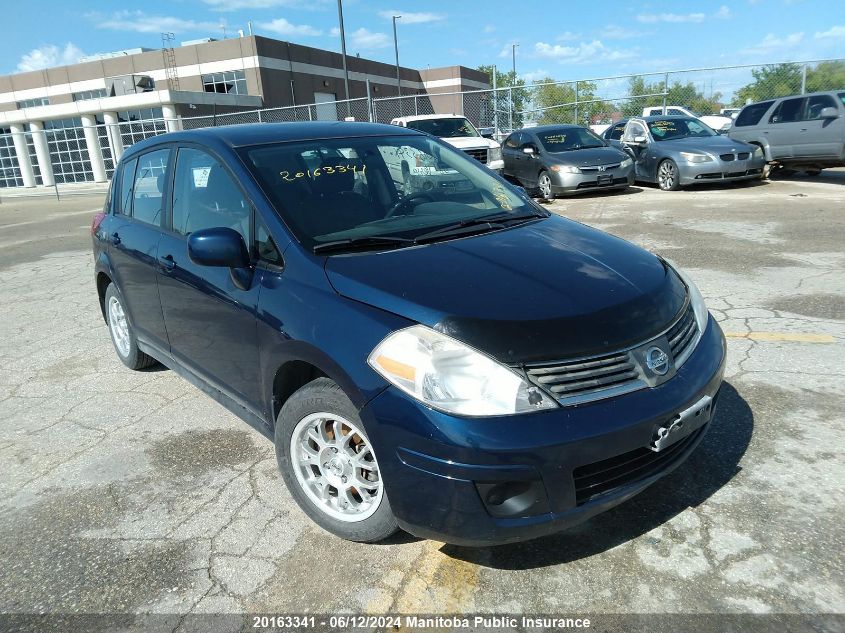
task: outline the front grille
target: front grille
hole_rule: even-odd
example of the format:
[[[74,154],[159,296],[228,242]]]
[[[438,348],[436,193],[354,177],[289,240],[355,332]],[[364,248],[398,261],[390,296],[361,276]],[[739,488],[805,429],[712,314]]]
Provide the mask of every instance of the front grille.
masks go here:
[[[632,351],[662,337],[661,335],[628,349],[598,356],[562,361],[539,362],[527,364],[522,367],[531,382],[551,393],[563,404],[578,404],[631,392],[648,386],[638,360]],[[675,369],[679,368],[692,352],[699,334],[692,305],[688,303],[681,316],[663,333],[670,344]]]
[[[679,321],[668,331],[666,335],[670,345],[676,366],[681,364],[691,352],[698,330],[693,309],[690,304],[685,312]]]
[[[470,156],[483,163],[487,164],[487,148],[483,149],[470,149],[462,150]]]
[[[735,158],[734,154],[721,154],[720,157],[721,160],[727,162],[733,161]]]
[[[737,159],[740,160],[746,160],[750,157],[750,153],[746,152],[742,152],[737,154]]]
[[[720,157],[721,161],[730,162],[736,160],[746,160],[750,157],[750,153],[746,152],[742,152],[735,154],[721,154]]]
[[[624,486],[633,484],[660,472],[683,454],[684,450],[695,442],[705,429],[702,427],[687,437],[680,440],[659,452],[655,452],[645,446],[604,460],[581,466],[573,470],[573,474],[576,496],[576,505],[580,506],[605,493]]]
[[[584,166],[579,168],[583,172],[588,172],[599,171],[599,166]],[[620,165],[620,163],[611,164],[603,165],[605,171],[609,171],[618,168]]]

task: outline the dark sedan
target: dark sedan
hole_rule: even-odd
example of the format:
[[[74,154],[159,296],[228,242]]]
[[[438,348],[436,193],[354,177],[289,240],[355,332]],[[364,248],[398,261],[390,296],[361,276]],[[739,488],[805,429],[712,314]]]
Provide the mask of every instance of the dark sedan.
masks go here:
[[[663,190],[676,190],[683,186],[711,182],[724,182],[757,179],[762,177],[765,158],[760,148],[717,133],[697,118],[681,116],[651,116],[620,121],[607,129],[603,137],[617,147],[626,151],[635,159],[635,176],[637,181],[655,183]]]
[[[546,125],[514,131],[505,141],[502,148],[504,163],[504,175],[529,190],[538,192],[544,198],[551,199],[558,195],[574,194],[600,190],[614,190],[625,189],[634,182],[632,157],[611,145],[587,128],[575,125]]]
[[[684,461],[709,429],[724,370],[725,339],[692,280],[670,262],[625,241],[548,212],[465,153],[425,133],[363,122],[238,125],[166,134],[134,144],[121,156],[104,209],[92,222],[96,290],[118,359],[134,370],[159,361],[185,377],[275,442],[278,467],[294,501],[321,527],[346,539],[369,542],[385,539],[401,527],[418,536],[462,544],[503,543],[549,534],[626,501]],[[409,194],[392,177],[386,159],[399,152],[430,167],[420,188]],[[469,185],[456,195],[450,170],[460,173]]]

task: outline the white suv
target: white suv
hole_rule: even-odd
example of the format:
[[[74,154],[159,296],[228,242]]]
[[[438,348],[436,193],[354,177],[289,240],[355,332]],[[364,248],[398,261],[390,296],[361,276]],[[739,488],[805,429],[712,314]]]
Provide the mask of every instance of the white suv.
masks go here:
[[[668,105],[665,109],[660,106],[652,106],[643,109],[643,116],[657,116],[670,115],[687,116],[697,118],[717,132],[724,133],[731,127],[733,120],[730,116],[718,115],[698,115],[692,112],[688,109],[682,106]]]
[[[425,132],[441,138],[445,141],[475,158],[497,173],[501,173],[504,166],[500,144],[493,140],[483,137],[468,119],[461,115],[449,114],[447,115],[426,115],[399,117],[392,120],[392,124]]]

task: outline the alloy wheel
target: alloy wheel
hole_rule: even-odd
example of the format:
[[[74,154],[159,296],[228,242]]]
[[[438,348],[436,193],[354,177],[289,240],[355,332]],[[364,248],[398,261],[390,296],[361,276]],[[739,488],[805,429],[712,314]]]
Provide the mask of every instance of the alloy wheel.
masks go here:
[[[664,161],[659,168],[658,179],[661,190],[669,190],[674,188],[677,176],[675,167],[670,161]]]
[[[111,334],[118,352],[124,357],[128,357],[130,353],[130,335],[128,322],[121,304],[117,297],[112,296],[109,301],[108,308],[108,321]]]
[[[539,188],[541,193],[543,197],[547,199],[551,198],[551,182],[549,176],[544,173],[540,175],[538,183]]]
[[[362,521],[373,515],[378,508],[384,493],[381,477],[375,455],[367,438],[357,426],[341,416],[326,412],[309,414],[297,424],[292,433],[290,443],[291,462],[299,485],[315,506],[330,517],[347,522]]]

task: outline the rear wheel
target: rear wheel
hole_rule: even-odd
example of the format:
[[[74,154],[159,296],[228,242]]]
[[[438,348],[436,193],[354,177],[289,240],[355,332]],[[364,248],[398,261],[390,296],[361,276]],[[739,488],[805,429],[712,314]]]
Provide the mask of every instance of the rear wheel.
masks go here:
[[[658,185],[661,190],[668,191],[675,191],[680,188],[678,168],[675,162],[670,159],[665,159],[658,165],[657,175]]]
[[[138,370],[152,366],[157,361],[138,348],[136,336],[124,308],[122,298],[112,282],[106,289],[104,300],[106,318],[113,344],[119,358],[129,369]]]
[[[344,539],[361,542],[375,542],[385,539],[397,531],[398,527],[385,492],[380,469],[373,446],[365,432],[356,408],[336,383],[327,378],[318,378],[294,393],[284,404],[276,422],[275,443],[278,466],[287,486],[298,505],[312,520],[326,530]]]
[[[552,191],[552,185],[550,175],[545,171],[541,171],[538,177],[538,189],[540,197],[546,200],[554,200],[554,195]]]

